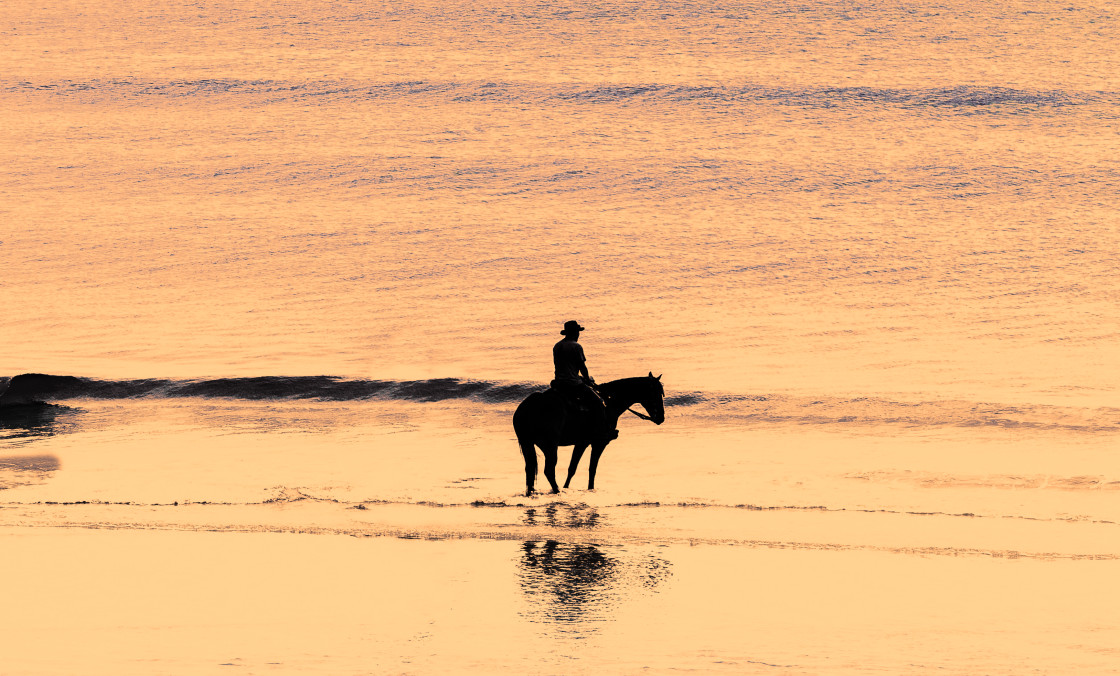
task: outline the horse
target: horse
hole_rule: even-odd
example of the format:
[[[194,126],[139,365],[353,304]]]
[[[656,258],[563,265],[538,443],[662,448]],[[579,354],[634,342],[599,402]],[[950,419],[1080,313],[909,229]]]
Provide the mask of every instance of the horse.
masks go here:
[[[591,440],[587,414],[574,410],[561,393],[551,390],[531,394],[519,404],[513,416],[513,427],[525,461],[526,485],[526,496],[532,496],[537,472],[536,447],[540,447],[545,459],[544,474],[551,486],[551,494],[560,493],[555,476],[558,446],[570,444],[574,447],[564,488],[568,488],[583,454],[590,444],[592,450],[590,463],[588,490],[594,490],[598,461],[610,439]],[[609,430],[615,430],[620,416],[627,410],[658,425],[664,423],[664,390],[659,376],[654,377],[651,371],[647,377],[626,378],[601,384],[597,387],[606,405],[606,417]],[[648,416],[631,409],[636,404],[641,404]]]

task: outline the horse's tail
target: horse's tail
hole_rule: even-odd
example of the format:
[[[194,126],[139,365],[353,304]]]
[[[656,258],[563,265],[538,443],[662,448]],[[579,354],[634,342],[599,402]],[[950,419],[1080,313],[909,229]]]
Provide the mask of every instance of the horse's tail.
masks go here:
[[[536,448],[532,441],[519,439],[518,440],[519,447],[525,463],[525,467],[527,484],[530,489],[537,472],[537,465]]]
[[[532,406],[532,402],[539,393],[532,393],[517,406],[513,415],[512,422],[516,436],[521,439],[526,428],[527,419]]]

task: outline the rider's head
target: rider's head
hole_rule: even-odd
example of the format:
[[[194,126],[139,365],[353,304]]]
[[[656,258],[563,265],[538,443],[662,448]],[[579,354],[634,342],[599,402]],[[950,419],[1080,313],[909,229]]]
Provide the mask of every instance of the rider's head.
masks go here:
[[[578,338],[581,331],[585,330],[577,321],[571,320],[573,321],[568,321],[564,324],[564,328],[560,333],[574,340]]]

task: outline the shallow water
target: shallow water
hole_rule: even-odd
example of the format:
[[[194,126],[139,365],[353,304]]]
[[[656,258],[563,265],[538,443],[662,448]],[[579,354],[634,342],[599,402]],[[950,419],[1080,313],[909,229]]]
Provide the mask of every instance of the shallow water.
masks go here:
[[[748,673],[1020,673],[1024,671],[1114,673],[1115,602],[1108,590],[1118,562],[1115,431],[1092,426],[959,423],[940,415],[896,421],[752,416],[720,419],[720,403],[677,404],[661,428],[629,417],[602,458],[596,491],[586,491],[586,462],[562,494],[524,497],[521,461],[509,423],[513,404],[450,396],[432,402],[384,395],[344,401],[147,396],[140,398],[75,398],[49,407],[9,407],[0,470],[0,524],[10,555],[0,565],[0,578],[20,581],[7,598],[21,612],[4,615],[5,665],[9,673],[206,673],[232,665],[256,673],[592,673],[603,669]],[[72,646],[64,655],[48,650],[43,637]],[[424,391],[455,392],[442,381]]]
[[[4,571],[29,580],[8,596],[26,610],[18,623],[5,621],[5,640],[20,648],[4,656],[10,673],[70,673],[74,664],[115,666],[113,673],[213,673],[231,669],[246,673],[575,673],[686,670],[707,673],[866,673],[870,666],[892,673],[1021,673],[1025,670],[1112,673],[1115,651],[1111,607],[1116,601],[1103,571],[1076,563],[936,560],[871,553],[798,552],[733,548],[560,545],[549,551],[545,543],[336,538],[267,534],[230,538],[227,534],[195,533],[188,538],[164,531],[67,531],[60,548],[41,532],[19,529],[3,533],[30,556],[0,563]],[[41,601],[62,596],[70,600],[64,612]]]
[[[5,670],[15,674],[150,673],[204,674],[237,666],[249,673],[601,673],[603,669],[793,674],[922,673],[1115,673],[1114,573],[1118,562],[1115,433],[1024,427],[750,421],[715,427],[677,405],[663,428],[630,418],[603,457],[596,491],[584,490],[586,466],[559,496],[524,497],[519,455],[509,427],[510,405],[466,400],[265,401],[187,398],[70,399],[24,436],[7,438],[0,462],[0,519],[7,548],[0,577],[14,583],[6,598],[19,612],[4,615]]]
[[[103,4],[75,2],[0,6],[5,55],[0,81],[1,378],[29,372],[59,376],[0,399],[0,525],[8,552],[0,576],[28,581],[13,598],[4,673],[211,673],[217,665],[302,673],[639,671],[1115,673],[1108,578],[1117,566],[1118,309],[1115,128],[1120,101],[1113,7],[1056,3],[559,3],[513,2]],[[551,378],[550,348],[564,320],[580,320],[592,374],[600,381],[663,372],[668,420],[659,428],[627,416],[603,459],[595,491],[586,490],[586,463],[561,495],[528,498],[509,419],[515,404]],[[67,657],[43,647],[50,635],[75,647]],[[195,550],[217,562],[193,578]],[[158,569],[190,584],[166,585]]]

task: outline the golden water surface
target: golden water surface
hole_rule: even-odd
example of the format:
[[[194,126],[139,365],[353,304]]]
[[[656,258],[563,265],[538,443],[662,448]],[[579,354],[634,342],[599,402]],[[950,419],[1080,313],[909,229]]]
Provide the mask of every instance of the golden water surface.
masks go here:
[[[87,391],[43,408],[0,411],[1,674],[418,673],[1117,673],[1117,450],[1120,313],[1117,129],[1120,101],[1117,9],[1106,2],[459,2],[13,2],[0,4],[0,378],[35,372],[92,379]],[[567,319],[580,321],[592,376],[602,380],[664,372],[669,418],[660,429],[628,417],[604,458],[597,491],[586,491],[586,466],[562,495],[528,498],[509,419],[517,399],[458,395],[455,383],[527,387],[551,378],[550,348]],[[204,396],[173,396],[138,379],[205,385]],[[393,396],[351,395],[375,382],[397,383]],[[287,376],[337,376],[320,391]]]

